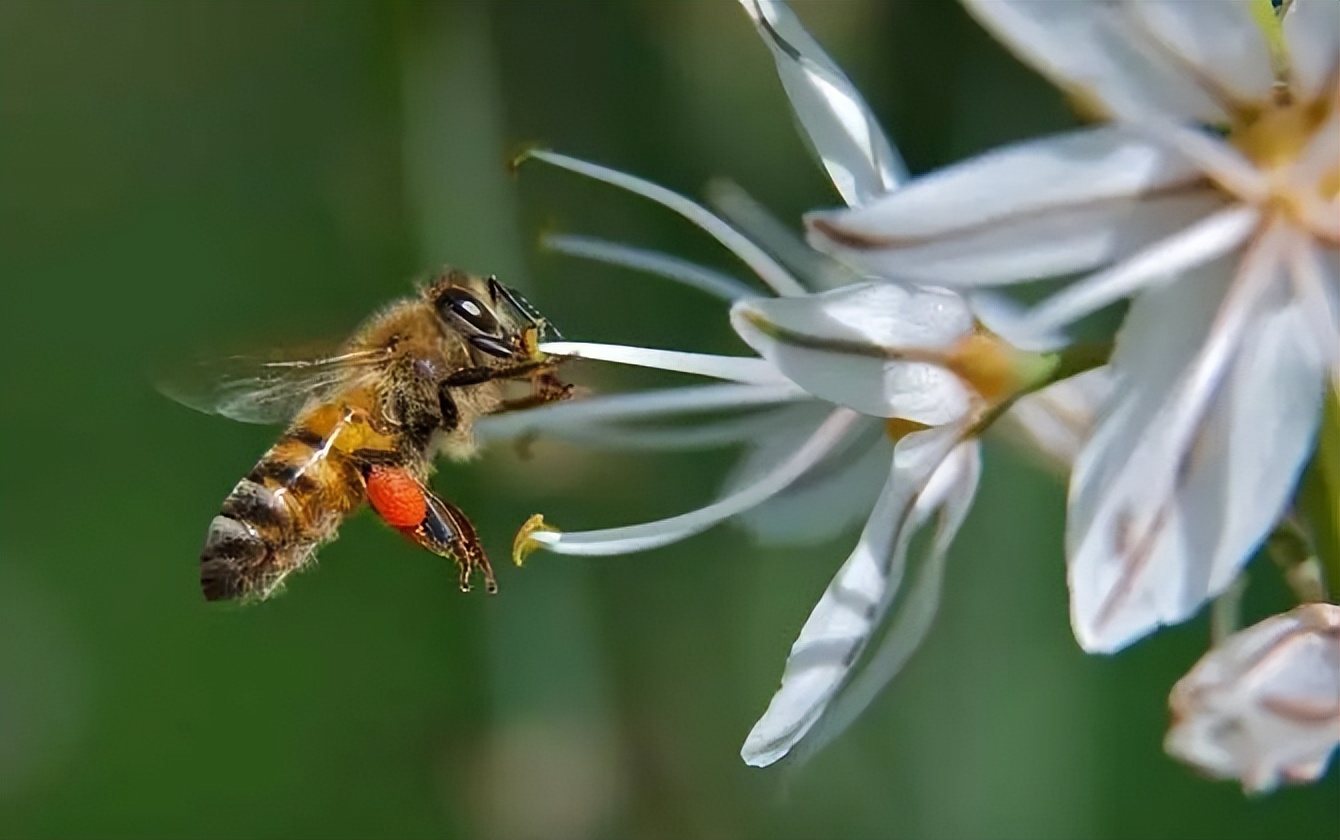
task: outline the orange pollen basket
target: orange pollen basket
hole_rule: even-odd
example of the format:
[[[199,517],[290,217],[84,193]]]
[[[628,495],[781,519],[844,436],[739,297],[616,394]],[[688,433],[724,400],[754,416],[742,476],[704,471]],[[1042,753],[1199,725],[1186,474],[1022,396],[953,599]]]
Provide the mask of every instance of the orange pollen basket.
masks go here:
[[[423,523],[427,510],[427,503],[421,486],[412,476],[402,469],[381,467],[372,467],[366,481],[369,503],[388,524],[396,528],[415,527]]]

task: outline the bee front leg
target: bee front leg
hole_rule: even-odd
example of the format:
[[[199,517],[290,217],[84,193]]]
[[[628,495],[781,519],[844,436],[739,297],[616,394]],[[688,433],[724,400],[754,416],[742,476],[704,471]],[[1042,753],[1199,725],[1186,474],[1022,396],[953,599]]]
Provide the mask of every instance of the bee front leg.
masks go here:
[[[501,379],[511,379],[532,374],[553,364],[548,358],[541,360],[529,360],[507,365],[466,367],[453,372],[444,378],[440,384],[451,387],[461,387]]]
[[[457,507],[436,496],[408,471],[400,467],[372,466],[368,471],[366,480],[369,503],[382,519],[412,541],[433,553],[454,560],[459,566],[459,585],[462,592],[470,592],[472,575],[477,569],[483,574],[486,590],[496,594],[497,586],[492,568],[474,527],[466,515]]]
[[[531,377],[532,392],[519,398],[504,400],[499,411],[504,412],[521,410],[570,399],[577,395],[576,386],[562,381],[553,370],[541,370]]]

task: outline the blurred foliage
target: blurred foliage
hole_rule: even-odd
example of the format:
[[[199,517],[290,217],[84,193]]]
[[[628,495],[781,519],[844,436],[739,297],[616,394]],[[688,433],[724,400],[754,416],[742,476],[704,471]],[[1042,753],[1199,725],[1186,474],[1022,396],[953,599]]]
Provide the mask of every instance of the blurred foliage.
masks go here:
[[[224,347],[286,343],[339,334],[442,260],[511,277],[572,337],[725,352],[740,351],[715,301],[625,272],[537,253],[534,241],[546,229],[598,234],[737,269],[708,239],[661,209],[537,165],[510,179],[503,163],[520,144],[537,141],[698,194],[712,176],[730,176],[787,219],[836,200],[796,136],[768,54],[731,0],[504,2],[433,6],[377,2],[4,2],[0,7],[0,461],[0,830],[3,837],[1334,837],[1340,800],[1332,783],[1247,801],[1233,785],[1203,781],[1162,754],[1167,690],[1205,648],[1204,619],[1160,634],[1116,658],[1083,657],[1069,633],[1060,534],[1064,488],[1009,451],[990,450],[986,481],[953,556],[946,599],[930,642],[855,729],[798,774],[745,768],[736,750],[775,687],[789,643],[851,541],[784,551],[759,551],[731,526],[644,556],[583,560],[538,555],[526,570],[503,569],[497,598],[456,593],[454,570],[359,516],[282,598],[248,609],[207,609],[197,594],[196,559],[208,519],[276,432],[194,414],[155,394],[148,373],[162,362]],[[865,92],[917,171],[1070,121],[1056,93],[990,42],[952,2],[799,2],[796,9]],[[471,512],[499,559],[519,522],[538,509],[570,528],[628,523],[693,507],[713,496],[733,454],[605,455],[540,441],[528,461],[507,450],[440,473],[436,486]],[[582,377],[603,391],[665,381],[642,373],[592,367]],[[1257,613],[1282,606],[1287,596],[1264,569],[1248,603]]]

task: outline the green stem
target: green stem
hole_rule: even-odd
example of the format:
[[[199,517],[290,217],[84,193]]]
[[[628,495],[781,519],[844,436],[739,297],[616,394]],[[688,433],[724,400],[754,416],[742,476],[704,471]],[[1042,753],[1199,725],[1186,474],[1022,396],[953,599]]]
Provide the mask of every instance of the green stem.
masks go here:
[[[1034,354],[1031,374],[1024,377],[1026,384],[1018,391],[991,408],[976,424],[971,433],[978,436],[1006,412],[1021,398],[1056,383],[1107,364],[1111,356],[1114,345],[1110,342],[1090,342],[1074,344],[1054,353]]]
[[[1082,342],[1067,347],[1055,354],[1056,365],[1049,380],[1040,387],[1046,386],[1108,364],[1113,350],[1113,342]]]
[[[1283,80],[1287,78],[1290,61],[1288,53],[1287,43],[1282,30],[1281,18],[1283,11],[1287,9],[1287,3],[1281,6],[1278,12],[1271,0],[1254,0],[1250,7],[1252,17],[1264,37],[1276,79]]]

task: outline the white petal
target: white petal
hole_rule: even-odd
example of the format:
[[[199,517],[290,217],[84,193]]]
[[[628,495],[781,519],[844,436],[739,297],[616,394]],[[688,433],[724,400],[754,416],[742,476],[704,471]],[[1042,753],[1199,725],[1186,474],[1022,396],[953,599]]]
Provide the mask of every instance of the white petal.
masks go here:
[[[1328,177],[1334,177],[1340,165],[1340,104],[1332,109],[1326,121],[1321,125],[1289,171],[1289,176],[1295,190],[1305,194],[1310,190],[1317,201],[1326,201],[1322,185]],[[1333,241],[1338,234],[1333,228],[1317,235],[1329,235]],[[1328,203],[1335,203],[1338,197],[1332,192]]]
[[[977,320],[986,328],[1019,349],[1031,352],[1050,352],[1064,347],[1071,343],[1070,337],[1060,330],[1037,332],[1028,320],[1028,311],[1024,304],[1004,292],[992,289],[984,289],[966,293],[966,298]]]
[[[1340,740],[1340,606],[1316,602],[1269,618],[1226,639],[1203,657],[1190,672],[1175,685],[1169,698],[1174,721],[1165,741],[1167,752],[1217,777],[1239,779],[1247,792],[1260,793],[1273,789],[1281,782],[1311,782],[1321,778]]]
[[[1302,329],[1302,314],[1283,292],[1277,237],[1266,235],[1230,275],[1221,261],[1166,287],[1147,291],[1134,302],[1121,333],[1112,363],[1124,389],[1075,464],[1067,533],[1072,621],[1079,643],[1090,652],[1112,652],[1163,625],[1186,620],[1209,598],[1225,590],[1278,519],[1310,450],[1318,420],[1321,391],[1320,363]]]
[[[823,544],[866,519],[887,477],[891,446],[881,423],[867,418],[843,443],[809,473],[778,494],[733,520],[763,546]],[[823,404],[815,403],[784,408],[766,433],[756,435],[752,446],[728,474],[721,491],[726,496],[749,484],[802,442],[823,416]]]
[[[796,759],[807,760],[847,729],[899,673],[924,640],[938,610],[948,550],[971,506],[980,475],[980,447],[976,441],[968,441],[959,445],[936,470],[926,490],[918,500],[916,518],[925,522],[939,507],[939,515],[934,535],[901,604],[893,607],[892,616],[882,639],[865,663],[831,704],[802,743]]]
[[[569,426],[586,426],[598,422],[612,422],[791,402],[810,399],[807,393],[792,383],[768,386],[729,384],[694,386],[596,397],[487,416],[476,422],[474,429],[479,439],[488,441],[555,432]]]
[[[747,738],[740,754],[747,764],[764,767],[783,757],[813,726],[845,681],[897,592],[904,569],[907,548],[918,523],[914,519],[915,503],[936,470],[960,439],[962,429],[943,428],[910,434],[897,444],[889,477],[858,543],[810,615],[790,651],[780,688]]]
[[[970,395],[960,378],[938,364],[926,361],[930,353],[948,349],[973,331],[972,315],[963,299],[942,290],[905,288],[891,283],[874,283],[848,287],[817,295],[739,301],[732,309],[731,324],[746,342],[800,386],[823,399],[879,417],[900,417],[935,426],[956,420],[968,411]]]
[[[1050,0],[965,0],[966,7],[979,21],[1018,56],[1089,107],[1101,106],[1112,116],[1131,103],[1145,103],[1176,118],[1203,123],[1222,123],[1230,117],[1226,107],[1189,72],[1182,59],[1149,40],[1147,31],[1129,15],[1129,4],[1100,2],[1054,2]]]
[[[732,302],[743,297],[756,295],[757,291],[727,274],[660,252],[623,245],[593,237],[576,235],[549,235],[542,238],[541,245],[547,249],[574,256],[621,266],[662,276]]]
[[[783,384],[788,380],[767,361],[751,357],[733,357],[621,345],[565,341],[541,343],[540,350],[548,355],[604,361],[698,375],[748,384],[768,385]]]
[[[1121,123],[1132,131],[1139,132],[1199,169],[1223,190],[1231,193],[1241,200],[1257,204],[1270,198],[1272,188],[1270,172],[1260,168],[1237,149],[1216,135],[1197,127],[1187,126],[1148,109],[1132,108]]]
[[[1032,310],[1023,329],[1036,335],[1052,332],[1120,299],[1130,296],[1147,284],[1170,279],[1174,275],[1218,258],[1243,243],[1259,221],[1259,212],[1250,205],[1234,205],[1219,211],[1129,257],[1116,265],[1070,284]]]
[[[1282,22],[1290,59],[1291,84],[1301,99],[1305,101],[1325,96],[1324,84],[1334,84],[1340,72],[1340,4],[1332,0],[1293,0]]]
[[[1196,182],[1201,174],[1181,158],[1121,127],[1105,126],[1071,131],[1006,146],[912,180],[900,189],[859,208],[812,213],[806,219],[839,242],[847,239],[868,240],[906,247],[928,240],[964,234],[1013,217],[1064,210],[1075,211],[1094,204],[1164,192]]]
[[[957,288],[1010,284],[1087,271],[1126,257],[1226,206],[1225,197],[1208,187],[1143,199],[1118,199],[1018,216],[941,238],[923,241],[863,240],[835,240],[826,229],[812,228],[810,243],[866,273],[903,281]]]
[[[653,549],[688,538],[759,504],[784,489],[819,462],[845,439],[860,418],[858,414],[846,409],[838,409],[830,414],[805,443],[753,484],[702,508],[661,520],[634,525],[588,532],[537,531],[531,537],[532,541],[547,550],[563,554],[590,556],[602,556],[626,554]]]
[[[762,281],[779,294],[796,294],[804,291],[793,277],[764,251],[705,208],[693,201],[668,189],[631,175],[565,155],[542,150],[532,150],[522,160],[531,157],[588,177],[605,182],[642,196],[675,212],[693,223],[712,236],[749,266]]]
[[[1340,250],[1326,247],[1308,240],[1304,234],[1295,232],[1294,241],[1289,249],[1290,271],[1292,282],[1318,354],[1330,367],[1333,384],[1340,388]]]
[[[1063,475],[1068,475],[1076,457],[1088,440],[1096,421],[1117,385],[1111,368],[1104,366],[1061,381],[1020,399],[997,421],[996,427],[1043,457],[1050,466]]]
[[[1227,199],[1203,180],[1195,162],[1115,127],[1072,132],[995,151],[914,181],[864,208],[807,214],[810,243],[860,270],[886,277],[936,285],[973,286],[1018,282],[1087,270],[1122,257],[1221,208]]]
[[[774,55],[778,72],[793,109],[811,145],[841,196],[850,205],[860,204],[895,187],[906,177],[904,165],[856,88],[824,52],[786,5],[776,0],[740,0]]]
[[[1275,78],[1264,33],[1253,17],[1252,8],[1257,0],[1216,0],[1212,2],[1188,2],[1184,0],[1141,0],[1125,4],[1133,24],[1142,31],[1147,41],[1166,52],[1168,58],[1183,65],[1186,75],[1197,81],[1201,88],[1213,92],[1218,101],[1248,103],[1265,101],[1270,97]]]

